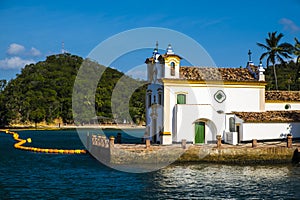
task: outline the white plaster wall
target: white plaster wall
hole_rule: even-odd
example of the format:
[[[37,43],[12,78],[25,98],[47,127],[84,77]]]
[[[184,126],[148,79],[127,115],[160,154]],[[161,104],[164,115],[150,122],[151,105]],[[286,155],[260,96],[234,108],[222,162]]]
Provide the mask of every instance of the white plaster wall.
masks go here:
[[[196,120],[200,119],[204,121],[207,119],[212,121],[206,121],[205,134],[205,142],[210,141],[216,141],[216,135],[223,133],[225,117],[224,114],[219,114],[209,105],[192,105],[182,104],[180,105],[176,105],[175,111],[177,116],[177,120],[176,132],[172,133],[176,136],[175,142],[179,142],[183,139],[186,139],[187,141],[194,142],[195,130],[195,126],[194,124]]]
[[[225,108],[226,106],[225,112],[239,111],[248,112],[256,112],[260,111],[260,89],[258,88],[225,88],[224,91],[227,97],[225,101]]]
[[[222,111],[225,113],[229,113],[233,111],[247,111],[249,112],[260,111],[260,88],[255,88],[251,87],[245,88],[240,88],[233,86],[226,86],[226,88],[221,87],[218,85],[208,87],[208,86],[204,84],[194,85],[186,83],[182,85],[177,85],[179,84],[171,85],[166,84],[164,87],[164,92],[168,91],[168,95],[163,98],[168,99],[169,105],[163,105],[165,106],[169,106],[167,115],[165,112],[165,116],[170,116],[170,119],[165,121],[168,125],[169,129],[165,129],[165,131],[169,131],[173,133],[181,133],[172,137],[177,141],[181,141],[181,139],[186,139],[189,141],[194,141],[194,126],[191,121],[201,118],[200,112],[201,108],[197,108],[199,104],[203,105],[205,104],[209,106],[219,117],[221,115],[215,112],[218,111]],[[181,111],[177,109],[177,114],[174,113],[176,102],[177,94],[184,93],[186,94],[186,102],[189,107],[187,110]],[[225,119],[223,119],[220,123],[217,123],[215,117],[210,116],[209,120],[210,119],[215,122],[216,125],[218,125],[218,134],[221,134],[224,139],[224,133],[225,127],[224,123]],[[219,90],[223,90],[226,96],[226,100],[222,103],[218,103],[214,98],[214,94]],[[224,129],[219,129],[219,127],[224,125]],[[183,116],[187,116],[191,119],[186,118],[186,117],[182,120]],[[177,126],[174,126],[177,120]],[[183,132],[186,132],[185,137],[184,136]],[[187,135],[188,133],[193,135]],[[185,125],[178,125],[183,124]]]
[[[187,97],[187,104],[210,104],[214,103],[213,94],[211,94],[211,92],[208,88],[204,86],[200,87],[176,86],[171,86],[170,89],[170,94],[173,95],[169,97],[172,98],[173,98],[175,103],[176,97],[176,95],[179,93],[186,93]]]
[[[196,87],[189,87],[193,85],[188,85],[184,86],[167,86],[170,90],[170,98],[171,102],[170,106],[173,107],[176,102],[176,94],[183,92],[187,95],[186,99],[188,104],[211,104],[217,110],[222,110],[227,113],[234,111],[260,111],[260,100],[259,102],[260,94],[259,95],[260,88],[223,88],[218,86],[214,87],[208,87],[204,85]],[[221,90],[226,94],[226,99],[223,103],[218,103],[214,98],[214,94],[219,90]]]
[[[185,93],[186,95],[186,103],[190,105],[193,105],[193,109],[190,110],[189,113],[185,113],[185,115],[195,116],[194,120],[199,119],[195,117],[199,115],[199,111],[196,105],[201,104],[205,104],[209,105],[214,103],[219,105],[214,106],[216,111],[217,110],[224,110],[224,104],[220,104],[216,102],[212,99],[211,91],[206,87],[196,87],[198,88],[192,87],[184,87],[172,86],[170,87],[168,86],[164,88],[166,89],[167,87],[170,92],[169,99],[170,104],[169,105],[170,107],[169,112],[170,110],[169,116],[173,116],[176,103],[177,103],[177,94],[181,93]],[[175,128],[175,124],[172,124],[176,121],[172,118],[169,122],[169,126],[174,128],[172,128],[173,133],[179,127],[178,124]],[[194,134],[194,125],[192,124],[189,128],[189,132],[193,134]],[[182,116],[177,114],[177,120],[179,120],[179,122]],[[191,141],[193,141],[195,136],[191,136]],[[180,141],[180,138],[177,138],[176,141]],[[187,138],[182,138],[185,139],[189,139]],[[187,126],[185,126],[186,128],[187,130]]]
[[[286,102],[288,103],[265,103],[265,109],[266,111],[279,110],[300,110],[300,102],[298,103],[290,103]],[[289,109],[285,109],[285,105],[288,104],[292,107]]]
[[[248,141],[254,139],[260,140],[273,139],[279,139],[286,138],[286,135],[290,133],[291,134],[292,134],[294,138],[300,138],[300,123],[244,123],[242,126],[242,141]],[[288,127],[291,126],[291,128]]]

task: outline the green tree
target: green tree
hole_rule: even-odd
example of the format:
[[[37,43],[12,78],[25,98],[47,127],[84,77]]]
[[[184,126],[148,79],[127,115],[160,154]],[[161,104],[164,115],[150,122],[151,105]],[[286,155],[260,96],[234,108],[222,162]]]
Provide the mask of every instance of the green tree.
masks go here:
[[[103,66],[95,62],[88,59],[83,60],[81,57],[69,54],[50,55],[43,61],[25,66],[17,77],[7,83],[4,81],[0,81],[0,125],[6,125],[20,123],[31,122],[38,123],[42,121],[50,123],[56,119],[62,119],[64,123],[74,123],[74,117],[83,123],[89,123],[91,120],[96,119],[96,115],[101,119],[105,119],[109,120],[113,118],[112,107],[112,99],[111,97],[116,85],[122,83],[120,92],[120,96],[114,104],[123,108],[127,106],[122,100],[131,94],[129,89],[136,85],[140,85],[144,83],[137,83],[137,80],[130,78],[123,73],[111,68]],[[133,100],[129,105],[133,120],[143,120],[144,103],[145,93],[143,88],[132,94]],[[81,82],[74,88],[75,79]],[[82,73],[78,73],[80,66],[84,69]],[[97,81],[94,85],[95,80],[99,80],[97,86]],[[96,109],[96,113],[91,111]],[[121,77],[123,81],[120,81]]]
[[[293,61],[295,60],[291,60],[284,64],[278,64],[277,63],[276,68],[278,83],[278,89],[281,90],[288,90],[299,91],[300,85],[300,81],[296,82],[294,82],[296,75],[296,70],[295,70],[297,67],[295,62]],[[268,68],[266,68],[266,73],[265,71],[266,76],[267,86],[266,85],[266,90],[271,90],[275,88],[274,82],[274,78],[272,74],[273,70],[272,66]]]
[[[0,80],[0,91],[1,93],[4,89],[7,83],[7,81],[5,80]]]
[[[4,122],[5,118],[4,120],[5,113],[4,98],[4,96],[3,91],[6,85],[6,80],[0,80],[0,127],[4,125],[5,124]]]
[[[294,52],[293,51],[294,55],[296,55],[297,56],[296,61],[297,70],[295,78],[295,84],[299,81],[300,75],[300,62],[299,64],[300,56],[300,43],[297,38],[293,38],[295,39]],[[300,89],[299,87],[298,89]]]
[[[30,115],[29,119],[35,123],[35,127],[37,127],[37,123],[42,122],[45,118],[45,114],[46,114],[44,109],[42,108],[38,108],[34,110],[30,113],[29,117]]]
[[[267,51],[261,55],[260,60],[261,60],[267,57],[267,66],[268,68],[270,61],[273,65],[273,70],[276,90],[278,90],[278,86],[276,70],[276,61],[278,61],[281,63],[285,63],[284,58],[291,58],[290,54],[291,54],[293,50],[293,46],[291,44],[287,43],[280,43],[280,41],[284,35],[280,32],[277,36],[277,31],[270,33],[269,31],[268,36],[268,38],[266,38],[266,44],[258,43],[256,44],[260,47],[261,47]]]

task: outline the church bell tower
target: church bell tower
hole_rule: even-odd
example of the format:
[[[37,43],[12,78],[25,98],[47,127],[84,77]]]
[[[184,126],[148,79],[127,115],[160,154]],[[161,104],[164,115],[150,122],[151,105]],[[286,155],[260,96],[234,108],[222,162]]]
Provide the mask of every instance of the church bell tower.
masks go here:
[[[158,42],[156,42],[156,47],[153,51],[152,57],[146,59],[145,63],[147,64],[147,76],[148,84],[146,98],[146,135],[150,139],[152,143],[168,144],[172,144],[172,136],[168,131],[168,134],[165,134],[163,124],[164,126],[164,88],[162,80],[165,78],[180,78],[179,74],[179,70],[181,57],[175,54],[170,44],[167,49],[165,54],[161,55],[158,48]]]

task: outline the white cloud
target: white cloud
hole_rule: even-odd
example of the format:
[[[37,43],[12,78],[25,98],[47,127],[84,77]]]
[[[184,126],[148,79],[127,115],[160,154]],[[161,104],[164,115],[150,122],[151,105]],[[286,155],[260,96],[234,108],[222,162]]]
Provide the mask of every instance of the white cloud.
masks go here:
[[[0,69],[19,69],[25,66],[26,64],[35,63],[35,61],[31,59],[23,59],[19,57],[15,56],[14,57],[8,58],[6,58],[2,60],[0,60]]]
[[[297,25],[291,20],[286,18],[283,18],[279,20],[279,23],[283,25],[284,30],[289,31],[293,33],[299,32],[300,31],[300,27]]]
[[[37,49],[33,47],[32,47],[29,53],[31,56],[40,56],[41,54],[41,52]]]
[[[35,63],[35,62],[33,59],[33,57],[37,57],[42,55],[42,54],[39,50],[34,47],[30,47],[32,48],[29,50],[26,49],[23,45],[15,43],[11,43],[13,44],[10,44],[7,50],[7,53],[8,57],[4,58],[1,60],[0,61],[0,69],[19,69],[23,67],[28,64]]]
[[[25,51],[25,47],[19,44],[13,43],[11,44],[10,44],[7,50],[7,54],[12,55],[18,55],[24,52]]]
[[[11,56],[30,56],[37,57],[42,55],[40,51],[34,47],[33,47],[29,50],[28,50],[22,45],[15,43],[11,43],[13,44],[10,44],[7,50],[7,54]]]

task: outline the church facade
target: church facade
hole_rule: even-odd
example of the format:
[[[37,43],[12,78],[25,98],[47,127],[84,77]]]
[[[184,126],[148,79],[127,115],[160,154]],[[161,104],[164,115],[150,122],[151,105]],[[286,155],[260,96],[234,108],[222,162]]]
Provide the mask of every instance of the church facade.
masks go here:
[[[147,74],[149,83],[146,96],[146,118],[147,124],[146,133],[151,138],[152,142],[167,145],[180,142],[185,139],[188,143],[200,144],[215,143],[217,135],[221,135],[225,143],[234,144],[254,139],[263,140],[281,139],[285,138],[287,134],[291,134],[295,137],[300,137],[300,96],[299,92],[293,93],[293,99],[289,100],[290,92],[281,101],[276,92],[272,94],[265,91],[266,82],[265,81],[264,69],[261,64],[258,68],[252,63],[250,58],[245,68],[190,67],[181,66],[181,57],[175,54],[170,44],[165,53],[161,55],[158,51],[158,47],[153,51],[153,55],[144,62],[147,64]]]

